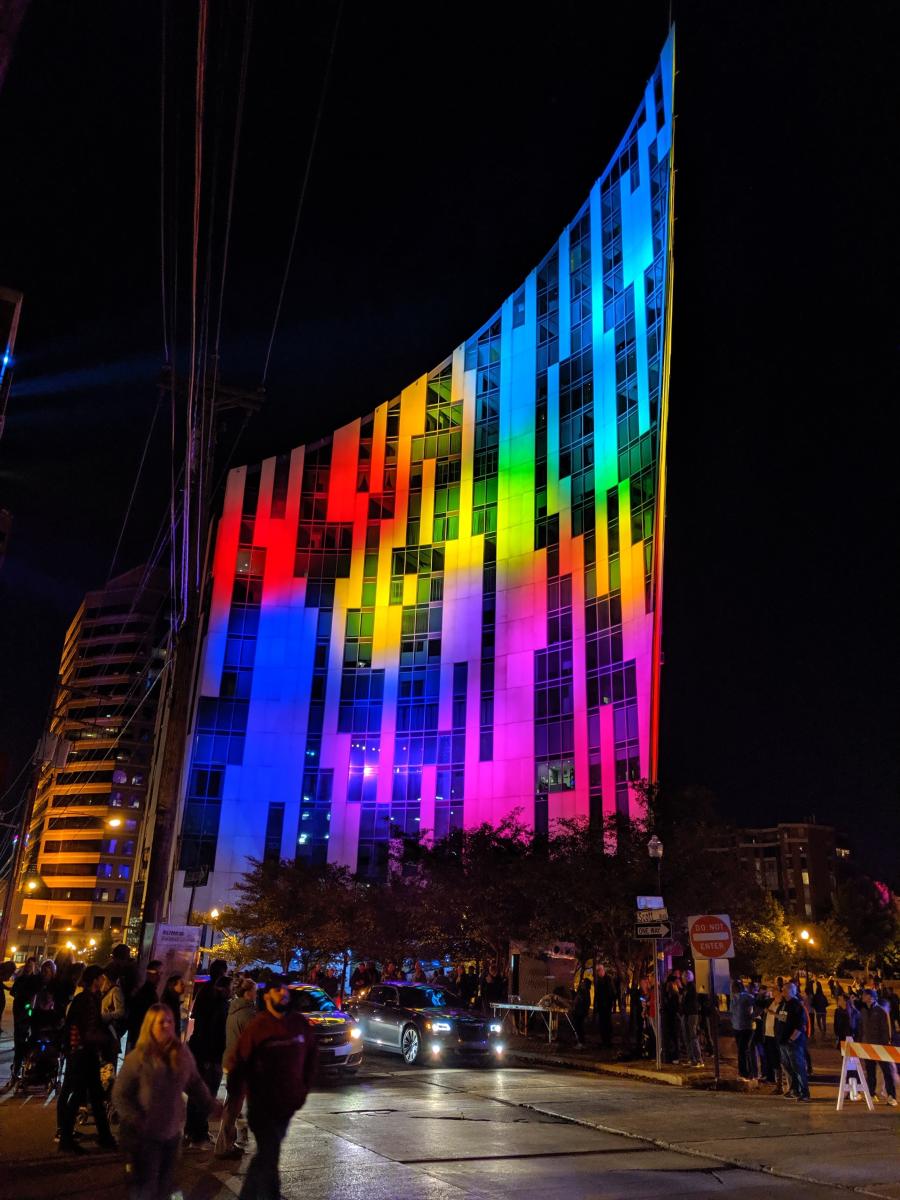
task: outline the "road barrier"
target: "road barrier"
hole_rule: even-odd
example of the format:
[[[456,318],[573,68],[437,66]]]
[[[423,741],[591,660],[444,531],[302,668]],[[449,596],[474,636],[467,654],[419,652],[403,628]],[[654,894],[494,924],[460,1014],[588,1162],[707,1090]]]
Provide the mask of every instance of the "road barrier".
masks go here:
[[[841,1042],[842,1066],[836,1107],[839,1112],[843,1107],[845,1098],[849,1094],[856,1100],[856,1086],[862,1091],[869,1111],[874,1111],[874,1104],[868,1086],[864,1070],[860,1069],[860,1060],[900,1064],[900,1047],[855,1042],[850,1037]],[[851,1071],[855,1071],[856,1075],[853,1079],[847,1080]]]

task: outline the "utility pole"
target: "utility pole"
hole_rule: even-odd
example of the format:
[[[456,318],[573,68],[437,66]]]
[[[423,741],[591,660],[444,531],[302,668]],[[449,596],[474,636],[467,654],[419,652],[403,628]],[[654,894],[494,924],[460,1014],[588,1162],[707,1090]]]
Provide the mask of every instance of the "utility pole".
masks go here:
[[[182,579],[182,595],[173,597],[173,611],[180,611],[172,630],[168,686],[161,702],[165,707],[158,729],[164,745],[156,757],[150,791],[155,798],[155,815],[149,865],[143,897],[143,926],[165,922],[175,867],[175,825],[200,648],[204,585],[207,574],[203,557],[202,578],[189,572]],[[217,384],[215,371],[210,371],[202,389],[202,408],[209,418],[200,418],[206,432],[186,447],[186,470],[192,482],[188,491],[193,497],[189,510],[183,496],[180,508],[182,544],[201,555],[208,544],[210,511],[216,489],[214,477],[217,426],[228,414],[243,412],[245,422],[264,403],[263,389],[252,391]],[[187,383],[166,370],[159,385],[165,394],[171,394],[173,406],[187,394]],[[177,561],[179,546],[173,543],[172,552]]]

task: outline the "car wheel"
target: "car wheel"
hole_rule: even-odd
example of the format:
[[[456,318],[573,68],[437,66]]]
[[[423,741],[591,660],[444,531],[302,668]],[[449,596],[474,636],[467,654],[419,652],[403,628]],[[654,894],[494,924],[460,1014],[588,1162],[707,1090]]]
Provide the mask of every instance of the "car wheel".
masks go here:
[[[418,1031],[414,1025],[408,1025],[403,1030],[401,1037],[401,1049],[404,1060],[408,1065],[415,1065],[418,1061],[420,1056],[421,1044]]]

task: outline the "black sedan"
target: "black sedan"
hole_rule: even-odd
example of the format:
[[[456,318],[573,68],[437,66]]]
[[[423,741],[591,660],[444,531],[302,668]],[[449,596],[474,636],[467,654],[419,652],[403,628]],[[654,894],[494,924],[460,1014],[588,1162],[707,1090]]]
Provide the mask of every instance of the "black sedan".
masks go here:
[[[459,999],[441,987],[424,984],[408,984],[402,981],[387,981],[370,987],[349,1000],[348,1009],[359,1023],[364,1043],[371,1047],[400,1054],[409,1065],[421,1062],[437,1063],[453,1056],[475,1058],[485,1061],[497,1061],[504,1051],[499,1021],[466,1010]]]
[[[341,1011],[323,989],[309,985],[293,985],[289,987],[293,1008],[304,1015],[312,1024],[316,1039],[318,1054],[318,1067],[320,1071],[336,1070],[343,1074],[355,1073],[362,1061],[363,1047],[360,1028],[353,1016]]]

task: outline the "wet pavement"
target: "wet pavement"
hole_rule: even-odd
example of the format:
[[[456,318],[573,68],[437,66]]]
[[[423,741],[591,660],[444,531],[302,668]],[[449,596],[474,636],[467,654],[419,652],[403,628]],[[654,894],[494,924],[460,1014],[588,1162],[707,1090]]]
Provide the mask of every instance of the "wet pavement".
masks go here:
[[[871,1115],[859,1104],[835,1113],[833,1094],[806,1106],[768,1095],[700,1092],[544,1065],[481,1069],[407,1068],[395,1057],[371,1055],[357,1077],[320,1086],[292,1123],[282,1158],[282,1193],[291,1200],[529,1200],[561,1194],[566,1200],[706,1196],[761,1200],[765,1197],[826,1198],[850,1191],[900,1200],[900,1111],[881,1108]],[[0,1096],[0,1198],[46,1200],[64,1189],[68,1200],[114,1200],[125,1195],[123,1158],[95,1153],[76,1161],[58,1154],[53,1143],[55,1107],[38,1098],[23,1100]],[[185,1200],[230,1200],[238,1193],[247,1161],[224,1164],[205,1153],[190,1152],[183,1158],[180,1178]]]

